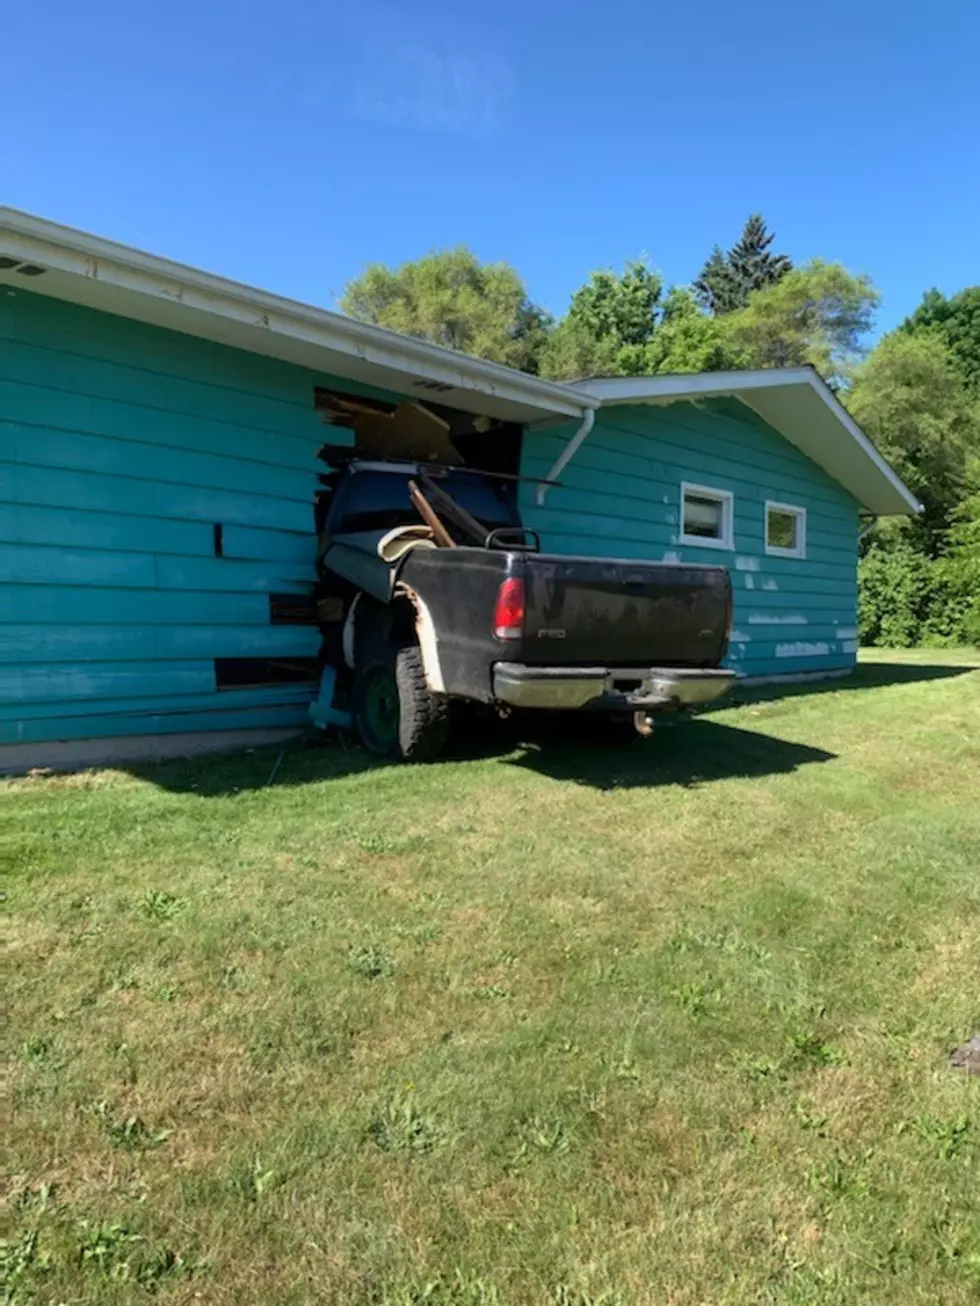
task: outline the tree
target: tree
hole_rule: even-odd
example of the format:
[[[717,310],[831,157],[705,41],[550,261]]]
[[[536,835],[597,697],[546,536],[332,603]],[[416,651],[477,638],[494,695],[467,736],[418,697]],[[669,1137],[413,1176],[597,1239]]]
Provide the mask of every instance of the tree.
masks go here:
[[[794,267],[788,256],[769,252],[776,235],[768,231],[761,214],[752,214],[746,221],[740,239],[725,255],[716,244],[693,286],[700,305],[714,315],[718,316],[744,309],[752,292],[777,283]]]
[[[639,352],[625,350],[620,362],[628,374],[655,374],[688,373],[736,369],[745,365],[744,355],[728,339],[723,322],[700,311],[692,291],[685,287],[673,287],[664,295],[658,326],[651,340]]]
[[[744,357],[745,366],[765,368],[810,364],[829,382],[841,384],[862,352],[861,337],[870,329],[879,297],[868,277],[849,273],[842,265],[814,260],[787,273],[776,282],[752,292],[745,307],[722,318],[729,346]]]
[[[967,385],[974,393],[980,395],[980,286],[972,286],[947,299],[936,288],[926,292],[920,305],[901,325],[900,330],[910,334],[917,334],[924,330],[934,330],[938,332],[949,350]]]
[[[627,262],[621,275],[607,269],[593,272],[586,283],[574,293],[567,315],[554,330],[542,357],[542,373],[556,379],[573,379],[577,377],[624,374],[623,351],[641,349],[653,336],[657,328],[662,279],[643,259]]]
[[[857,374],[846,402],[853,415],[925,508],[921,520],[910,528],[932,555],[941,549],[953,511],[970,489],[971,459],[980,456],[980,407],[968,392],[952,356],[937,333],[928,330],[915,335],[900,330],[883,338]]]
[[[349,283],[340,304],[349,316],[424,339],[451,349],[535,373],[552,323],[548,315],[530,301],[523,283],[515,270],[506,263],[483,264],[465,247],[435,253],[392,270],[381,264],[370,264],[362,275]]]

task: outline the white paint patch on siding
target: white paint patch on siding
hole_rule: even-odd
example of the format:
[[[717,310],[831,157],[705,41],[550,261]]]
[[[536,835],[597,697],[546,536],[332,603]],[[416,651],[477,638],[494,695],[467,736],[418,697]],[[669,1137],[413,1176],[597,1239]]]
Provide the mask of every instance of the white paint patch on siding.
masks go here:
[[[776,644],[775,654],[776,658],[785,658],[826,656],[831,652],[831,646],[825,642],[815,642],[811,643],[800,641],[790,643]]]
[[[856,653],[858,649],[858,644],[856,640],[849,640],[842,643],[842,651],[846,653]]]
[[[836,630],[836,638],[840,640],[853,640],[857,638],[858,633],[856,628],[840,628]]]
[[[666,563],[680,563],[680,558],[677,552],[669,550],[663,555],[663,561]]]
[[[776,581],[771,579],[762,581],[762,587],[764,591],[777,592],[778,590],[778,585]]]
[[[747,572],[757,572],[759,569],[759,558],[748,556],[740,556],[736,558],[736,570]]]
[[[781,616],[756,613],[750,615],[748,619],[749,624],[766,625],[807,625],[806,617],[798,614]],[[839,637],[842,632],[838,632]]]
[[[743,645],[747,644],[751,642],[751,637],[743,633],[733,630],[730,635],[731,642]]]
[[[754,578],[750,573],[746,573],[745,578],[745,588],[748,590],[753,590],[755,585]]]

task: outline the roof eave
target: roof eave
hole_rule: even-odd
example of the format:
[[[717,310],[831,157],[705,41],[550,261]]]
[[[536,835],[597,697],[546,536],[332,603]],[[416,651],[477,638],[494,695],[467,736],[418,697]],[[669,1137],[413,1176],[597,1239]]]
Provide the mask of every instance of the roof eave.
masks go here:
[[[9,272],[0,275],[5,283],[71,300],[86,282],[88,294],[77,294],[79,302],[91,301],[97,289],[104,294],[114,290],[141,320],[157,321],[166,305],[169,317],[181,318],[183,330],[195,335],[194,314],[255,336],[257,352],[288,356],[287,340],[321,348],[335,359],[350,359],[361,373],[365,367],[421,380],[434,398],[442,390],[446,404],[456,405],[459,394],[484,397],[494,405],[527,410],[527,420],[549,417],[579,417],[593,404],[571,388],[355,320],[346,316],[261,290],[13,209],[0,208],[0,252],[62,274],[57,286],[40,278],[27,280]]]
[[[813,367],[803,367],[670,375],[650,377],[596,379],[575,383],[573,387],[605,407],[629,404],[661,404],[714,397],[735,397],[772,422],[761,409],[761,397],[765,394],[795,389],[817,397],[827,412],[844,431],[874,474],[874,489],[854,496],[878,516],[918,514],[923,507],[882,456]],[[783,428],[779,432],[792,443],[797,443],[793,429]],[[847,484],[830,469],[824,468],[847,488]]]

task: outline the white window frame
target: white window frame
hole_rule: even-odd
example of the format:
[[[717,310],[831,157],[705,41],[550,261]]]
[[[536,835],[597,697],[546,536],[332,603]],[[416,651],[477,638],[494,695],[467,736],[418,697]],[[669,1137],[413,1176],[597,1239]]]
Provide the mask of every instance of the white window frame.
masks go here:
[[[734,496],[733,492],[690,482],[682,482],[680,498],[679,543],[690,547],[720,549],[730,551],[734,549]],[[715,500],[721,505],[723,534],[719,539],[685,534],[684,530],[685,506],[685,498],[689,493],[701,497]]]
[[[764,528],[764,542],[766,555],[796,559],[806,559],[806,533],[807,513],[804,507],[776,501],[766,500],[765,505]],[[769,516],[771,510],[795,516],[798,522],[797,537],[797,545],[794,549],[769,545]]]

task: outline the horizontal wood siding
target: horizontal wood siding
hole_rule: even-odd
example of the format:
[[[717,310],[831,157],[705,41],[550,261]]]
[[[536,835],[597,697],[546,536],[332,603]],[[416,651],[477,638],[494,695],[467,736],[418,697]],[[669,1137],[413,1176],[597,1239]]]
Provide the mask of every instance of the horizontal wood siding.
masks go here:
[[[663,407],[627,406],[600,410],[593,431],[561,476],[562,486],[551,490],[543,507],[535,506],[533,487],[521,487],[524,523],[540,532],[543,547],[552,551],[729,566],[736,598],[729,663],[745,676],[768,676],[851,669],[856,657],[856,575],[858,504],[838,483],[742,404],[724,400],[702,404],[678,403]],[[731,551],[679,544],[681,483],[685,481],[729,491],[734,495],[734,547]],[[787,503],[807,509],[805,559],[774,558],[765,553],[765,500]],[[573,424],[526,433],[522,469],[529,476],[546,476],[576,428]]]
[[[313,401],[317,384],[374,392],[287,364],[19,290],[0,297],[0,743],[300,724],[305,720],[310,688],[294,685],[218,691],[214,658],[312,658],[320,645],[315,628],[270,625],[269,593],[310,593],[314,578],[313,496],[321,466],[314,455],[327,436]],[[215,553],[215,525],[221,525],[221,557]],[[343,443],[345,432],[331,429],[330,442]]]

